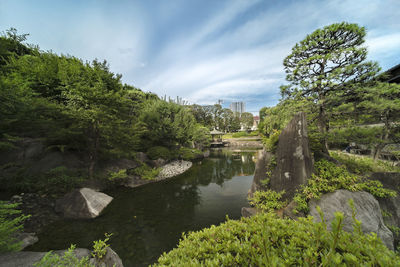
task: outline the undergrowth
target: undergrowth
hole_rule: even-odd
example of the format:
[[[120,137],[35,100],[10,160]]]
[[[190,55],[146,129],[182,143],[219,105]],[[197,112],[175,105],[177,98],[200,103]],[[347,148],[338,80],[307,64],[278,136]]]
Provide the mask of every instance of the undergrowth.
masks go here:
[[[400,266],[400,257],[385,246],[375,233],[364,235],[360,229],[360,223],[354,219],[354,232],[346,232],[342,230],[343,213],[336,213],[332,225],[332,231],[328,231],[324,220],[318,223],[314,222],[312,217],[302,218],[298,220],[282,219],[272,212],[258,214],[252,217],[239,220],[229,220],[218,226],[212,226],[201,231],[184,234],[177,248],[163,254],[154,266],[340,266]]]
[[[388,189],[383,188],[382,183],[375,180],[365,180],[360,176],[349,172],[345,166],[337,166],[333,163],[325,160],[321,160],[315,163],[315,172],[308,180],[307,185],[301,187],[297,194],[294,196],[294,200],[297,204],[295,212],[299,211],[308,212],[308,201],[311,199],[319,199],[322,194],[328,193],[340,189],[345,189],[351,191],[366,191],[372,194],[373,196],[381,198],[388,197],[392,197],[396,196],[396,192]]]

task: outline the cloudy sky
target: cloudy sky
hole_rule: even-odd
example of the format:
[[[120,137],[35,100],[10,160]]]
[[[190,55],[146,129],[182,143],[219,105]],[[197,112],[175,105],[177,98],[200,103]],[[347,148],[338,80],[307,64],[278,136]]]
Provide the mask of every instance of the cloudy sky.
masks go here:
[[[145,91],[152,91],[161,96],[182,97],[192,103],[211,104],[222,98],[226,107],[233,101],[246,101],[247,111],[256,112],[262,107],[275,105],[279,99],[279,85],[286,83],[282,62],[295,44],[317,28],[337,22],[345,21],[365,26],[367,30],[366,44],[369,49],[369,59],[377,61],[384,70],[400,63],[400,0],[334,0],[330,1],[316,0],[225,0],[162,0],[130,1],[116,0],[58,1],[0,0],[0,32],[14,26],[21,33],[30,33],[28,43],[38,44],[42,49],[76,56],[84,60],[105,59],[109,62],[112,71],[123,75],[123,82],[136,86]]]

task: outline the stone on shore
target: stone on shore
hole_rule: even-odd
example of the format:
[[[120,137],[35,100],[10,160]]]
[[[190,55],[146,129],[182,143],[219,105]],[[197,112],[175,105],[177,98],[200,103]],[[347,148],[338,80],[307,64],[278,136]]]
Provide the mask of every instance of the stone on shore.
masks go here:
[[[164,179],[179,175],[180,174],[184,173],[186,171],[192,166],[192,162],[188,161],[178,160],[176,160],[161,167],[161,170],[157,178],[158,179]]]
[[[80,188],[82,189],[77,189],[67,194],[62,198],[57,200],[55,208],[57,212],[62,213],[65,218],[82,219],[87,219],[94,218],[100,215],[101,211],[111,202],[113,198],[103,193],[95,191],[91,189],[87,188]]]
[[[0,267],[29,267],[34,266],[34,264],[41,260],[47,252],[40,252],[23,251],[19,252],[9,252],[0,254]],[[79,259],[92,256],[90,250],[82,248],[76,248],[74,251],[74,255]],[[67,250],[58,250],[53,252],[61,257]]]
[[[324,215],[328,229],[331,230],[331,221],[335,218],[334,213],[338,211],[344,213],[344,218],[342,226],[344,231],[353,232],[353,227],[352,210],[348,203],[350,199],[353,199],[354,205],[356,212],[356,219],[362,222],[361,226],[363,233],[368,233],[375,232],[377,235],[389,249],[394,250],[393,241],[393,233],[385,226],[378,201],[369,193],[362,191],[356,192],[352,192],[345,190],[337,190],[337,191],[323,195],[319,200],[311,200],[309,203],[310,215],[314,217],[314,221],[322,221],[316,209],[317,205],[320,207]]]

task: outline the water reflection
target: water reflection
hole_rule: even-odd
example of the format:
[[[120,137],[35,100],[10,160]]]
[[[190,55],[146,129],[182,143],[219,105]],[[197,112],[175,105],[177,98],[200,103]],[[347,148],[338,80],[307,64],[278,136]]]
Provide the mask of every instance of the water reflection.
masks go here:
[[[155,261],[163,251],[167,251],[175,247],[182,233],[203,228],[224,221],[227,213],[233,219],[240,217],[240,208],[247,204],[246,196],[251,184],[254,170],[253,153],[239,153],[239,161],[231,155],[236,152],[222,150],[211,153],[210,158],[196,163],[189,171],[178,177],[162,182],[150,184],[134,189],[127,189],[123,188],[112,192],[106,192],[115,198],[101,216],[93,220],[66,220],[57,222],[49,226],[39,237],[40,241],[28,250],[62,249],[73,243],[80,247],[91,248],[93,240],[103,238],[105,232],[112,233],[111,246],[120,256],[126,266],[145,266]]]

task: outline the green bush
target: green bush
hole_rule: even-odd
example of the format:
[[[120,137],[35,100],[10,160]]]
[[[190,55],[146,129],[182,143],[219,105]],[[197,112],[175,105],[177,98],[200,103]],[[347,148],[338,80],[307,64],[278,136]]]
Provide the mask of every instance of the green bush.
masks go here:
[[[140,176],[143,179],[147,180],[151,180],[155,179],[158,175],[160,171],[160,168],[152,168],[149,166],[143,163],[141,166],[136,168],[132,170],[133,174]]]
[[[180,158],[184,160],[192,160],[196,158],[200,155],[202,155],[202,153],[200,150],[191,148],[181,147],[178,151],[177,153],[179,157]]]
[[[20,250],[21,242],[18,242],[15,237],[15,233],[23,228],[22,222],[30,216],[20,215],[21,211],[17,209],[18,203],[11,204],[4,201],[0,201],[0,252],[15,251]]]
[[[110,181],[120,180],[125,178],[129,175],[127,175],[127,170],[125,169],[121,169],[121,170],[114,172],[109,172],[107,180],[108,179]]]
[[[173,155],[172,154],[168,148],[160,146],[154,146],[156,147],[151,147],[147,152],[147,156],[151,159],[155,160],[161,158],[167,160],[171,159]]]
[[[280,192],[277,192],[269,189],[265,191],[258,191],[254,192],[253,197],[249,199],[250,204],[261,210],[268,211],[277,210],[282,208],[286,206],[286,201],[282,201],[280,200],[285,192],[284,190]]]
[[[340,189],[345,189],[351,191],[366,191],[377,197],[391,197],[396,196],[396,192],[388,189],[385,189],[379,181],[363,180],[362,177],[348,172],[345,166],[337,166],[333,163],[325,160],[321,160],[315,163],[315,173],[308,180],[307,185],[301,187],[298,193],[294,196],[294,200],[297,204],[295,211],[301,211],[308,212],[308,207],[307,203],[311,198],[319,199],[322,194],[334,191]]]
[[[17,171],[12,179],[12,182],[5,179],[2,182],[0,177],[0,181],[6,190],[13,190],[27,192],[52,193],[57,193],[61,194],[67,192],[76,187],[85,179],[80,173],[70,170],[63,166],[59,166],[48,171],[47,172],[35,175],[32,175],[28,173],[26,168],[21,168]]]
[[[278,144],[280,133],[281,135],[281,131],[275,130],[273,130],[273,132],[269,137],[263,138],[263,142],[265,145],[266,150],[270,152],[275,152]]]
[[[332,231],[328,231],[324,222],[314,223],[312,217],[298,219],[298,221],[278,218],[275,213],[262,213],[252,217],[239,220],[229,220],[219,226],[212,226],[201,231],[184,234],[177,248],[163,254],[154,266],[297,266],[400,266],[400,257],[386,247],[378,237],[373,233],[365,235],[360,231],[357,222],[353,233],[345,232],[341,229],[344,214],[338,213],[332,223]]]
[[[89,259],[88,257],[84,257],[80,259],[78,259],[75,255],[74,251],[76,247],[75,245],[71,245],[69,249],[65,252],[63,256],[60,256],[50,251],[38,262],[33,265],[35,267],[95,267],[95,266],[89,263]]]

